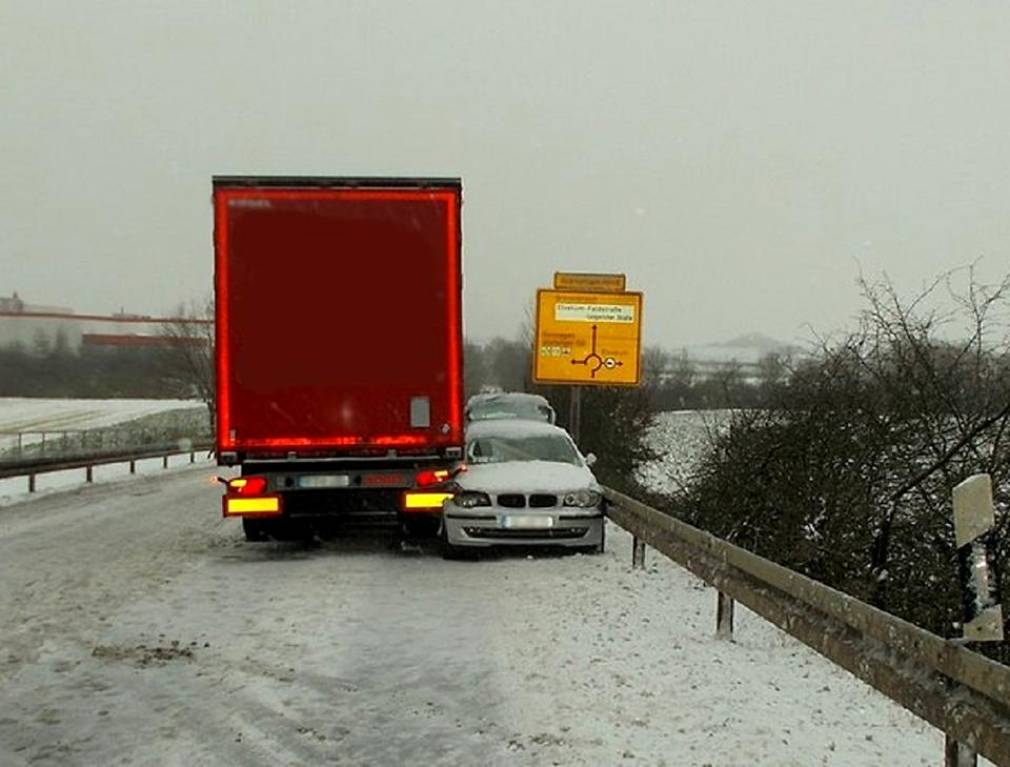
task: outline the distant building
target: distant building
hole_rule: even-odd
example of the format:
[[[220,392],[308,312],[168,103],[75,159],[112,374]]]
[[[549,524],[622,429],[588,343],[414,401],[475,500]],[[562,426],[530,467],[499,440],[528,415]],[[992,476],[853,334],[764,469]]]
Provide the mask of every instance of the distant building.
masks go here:
[[[15,291],[11,297],[0,296],[0,348],[19,346],[29,351],[52,348],[58,345],[76,353],[85,348],[159,347],[178,342],[167,337],[164,331],[167,323],[193,328],[189,342],[200,345],[207,344],[206,326],[213,324],[208,320],[185,320],[119,313],[107,316],[76,314],[71,308],[28,304]]]
[[[24,311],[24,303],[19,297],[17,292],[15,291],[11,297],[0,296],[0,311],[13,313]]]

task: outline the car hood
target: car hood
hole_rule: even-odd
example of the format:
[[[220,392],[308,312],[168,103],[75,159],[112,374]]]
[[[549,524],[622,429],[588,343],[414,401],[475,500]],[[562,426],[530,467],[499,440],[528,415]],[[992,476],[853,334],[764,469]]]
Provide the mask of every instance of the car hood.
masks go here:
[[[456,482],[462,489],[487,492],[558,493],[583,489],[600,490],[599,486],[588,467],[549,461],[513,461],[504,463],[468,465],[467,470],[456,477]]]

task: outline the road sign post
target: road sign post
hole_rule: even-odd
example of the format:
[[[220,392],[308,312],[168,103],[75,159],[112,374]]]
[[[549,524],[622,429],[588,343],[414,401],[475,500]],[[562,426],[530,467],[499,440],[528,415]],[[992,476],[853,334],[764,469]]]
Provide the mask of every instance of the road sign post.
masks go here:
[[[581,387],[578,385],[572,385],[570,393],[569,422],[569,432],[577,445],[579,441],[581,414]]]

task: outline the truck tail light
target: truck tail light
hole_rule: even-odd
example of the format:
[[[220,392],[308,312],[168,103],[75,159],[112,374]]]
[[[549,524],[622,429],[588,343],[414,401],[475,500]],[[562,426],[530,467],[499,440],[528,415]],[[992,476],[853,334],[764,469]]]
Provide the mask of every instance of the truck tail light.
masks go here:
[[[227,483],[227,492],[222,499],[223,517],[273,517],[282,515],[282,503],[280,495],[266,495],[268,483],[266,477],[258,476],[249,476],[230,479]]]
[[[250,476],[248,477],[242,477],[229,480],[227,484],[229,494],[241,496],[256,496],[261,495],[267,490],[267,478],[259,476]]]
[[[416,478],[416,483],[418,487],[428,487],[446,482],[450,476],[450,471],[443,469],[435,470],[423,470],[417,473]]]
[[[429,512],[441,510],[444,500],[452,497],[452,493],[436,492],[426,492],[408,491],[404,493],[402,505],[405,512]]]

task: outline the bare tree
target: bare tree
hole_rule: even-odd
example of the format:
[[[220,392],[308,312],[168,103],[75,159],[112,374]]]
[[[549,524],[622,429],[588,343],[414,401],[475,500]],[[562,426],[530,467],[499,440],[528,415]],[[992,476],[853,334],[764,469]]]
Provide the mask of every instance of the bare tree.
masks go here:
[[[215,354],[214,303],[212,295],[201,300],[179,306],[173,318],[162,325],[162,334],[164,341],[164,368],[166,377],[178,384],[183,391],[202,400],[208,409],[212,431],[215,421],[216,388],[215,383]]]
[[[641,363],[643,384],[652,387],[657,387],[662,384],[670,364],[670,354],[658,346],[648,346],[643,349]]]

